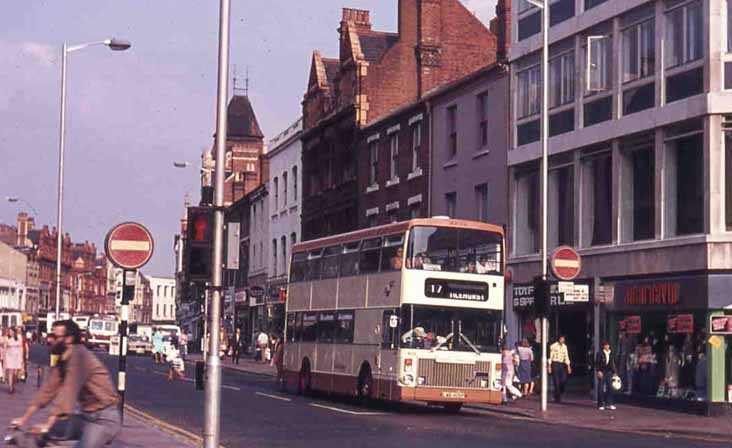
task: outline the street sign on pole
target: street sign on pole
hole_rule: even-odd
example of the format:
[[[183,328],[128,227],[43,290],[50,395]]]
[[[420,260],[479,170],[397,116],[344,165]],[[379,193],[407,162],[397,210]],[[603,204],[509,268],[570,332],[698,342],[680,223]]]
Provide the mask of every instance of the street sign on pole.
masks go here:
[[[552,253],[551,260],[551,267],[554,274],[558,279],[569,282],[575,279],[580,272],[581,266],[581,260],[579,254],[572,248],[568,246],[560,246]]]
[[[140,268],[146,264],[152,256],[154,248],[153,238],[149,231],[141,224],[132,222],[127,222],[115,226],[107,235],[105,241],[105,251],[107,256],[114,265],[125,270],[135,270]]]
[[[123,419],[126,384],[126,363],[128,344],[127,336],[129,313],[129,303],[134,297],[137,274],[137,270],[146,264],[152,256],[154,248],[154,242],[151,234],[141,223],[127,222],[118,225],[111,229],[105,239],[105,251],[108,259],[116,266],[122,269],[122,292],[120,312],[119,338],[118,391],[120,398],[120,414]]]

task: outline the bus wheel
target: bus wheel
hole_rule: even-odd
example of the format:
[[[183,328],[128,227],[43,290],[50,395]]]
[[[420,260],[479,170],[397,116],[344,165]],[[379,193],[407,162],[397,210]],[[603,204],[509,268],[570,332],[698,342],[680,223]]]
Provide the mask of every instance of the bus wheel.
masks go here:
[[[311,393],[312,378],[309,365],[308,363],[304,363],[299,373],[298,382],[298,389],[297,391],[298,395],[310,395]]]
[[[357,394],[359,401],[365,404],[372,399],[373,391],[373,379],[369,365],[364,365],[361,369],[358,379]]]
[[[444,410],[449,413],[459,413],[462,407],[463,403],[444,403],[443,406]]]

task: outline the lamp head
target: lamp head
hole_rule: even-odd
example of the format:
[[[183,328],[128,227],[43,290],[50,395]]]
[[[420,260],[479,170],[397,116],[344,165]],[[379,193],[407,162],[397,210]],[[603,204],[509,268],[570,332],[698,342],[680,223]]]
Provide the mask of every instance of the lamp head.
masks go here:
[[[104,42],[111,50],[116,51],[123,51],[131,48],[131,43],[127,40],[112,38]]]

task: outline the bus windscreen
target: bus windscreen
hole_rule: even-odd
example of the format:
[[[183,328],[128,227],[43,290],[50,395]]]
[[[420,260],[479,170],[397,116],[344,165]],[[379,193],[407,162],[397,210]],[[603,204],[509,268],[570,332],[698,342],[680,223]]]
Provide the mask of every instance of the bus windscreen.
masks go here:
[[[502,237],[501,233],[480,230],[446,227],[415,226],[410,232],[406,268],[446,272],[455,272],[481,274],[500,274],[502,270]]]

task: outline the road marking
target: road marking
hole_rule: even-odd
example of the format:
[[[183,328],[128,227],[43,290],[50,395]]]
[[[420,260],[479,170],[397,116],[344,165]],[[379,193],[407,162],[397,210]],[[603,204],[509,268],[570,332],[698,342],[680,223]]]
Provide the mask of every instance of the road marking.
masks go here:
[[[232,386],[222,385],[221,387],[225,389],[228,389],[237,391],[241,391],[241,389],[237,387]]]
[[[255,392],[255,395],[266,397],[278,400],[289,402],[293,401],[289,398],[279,396],[260,392]]]
[[[324,405],[316,403],[310,403],[310,406],[321,408],[351,415],[365,416],[384,415],[384,413],[376,412],[369,412],[353,411],[345,409],[334,407]]]

